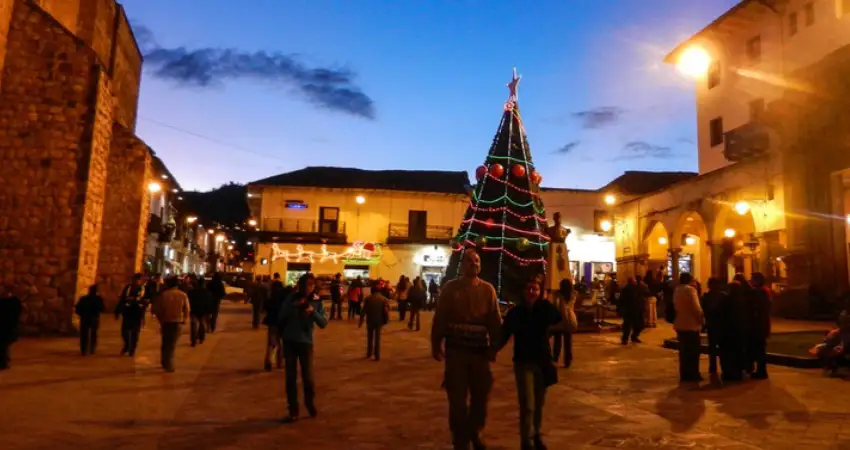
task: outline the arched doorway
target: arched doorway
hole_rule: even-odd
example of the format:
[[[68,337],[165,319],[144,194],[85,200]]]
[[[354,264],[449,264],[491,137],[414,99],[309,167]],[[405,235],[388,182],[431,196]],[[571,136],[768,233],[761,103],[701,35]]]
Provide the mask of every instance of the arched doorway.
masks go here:
[[[709,236],[707,227],[701,215],[695,211],[687,211],[678,219],[676,230],[673,236],[673,251],[678,251],[675,259],[678,266],[678,273],[689,272],[705,287],[712,273],[711,262],[711,248],[708,244]]]
[[[714,260],[716,274],[729,282],[738,273],[742,273],[749,279],[752,273],[759,270],[760,245],[756,235],[756,228],[752,213],[746,202],[738,202],[738,203],[722,206],[716,218],[712,239],[718,252]]]
[[[643,242],[647,257],[646,269],[650,270],[654,273],[662,272],[666,273],[668,264],[668,258],[670,246],[670,234],[662,222],[658,221],[654,221],[650,225],[645,233]]]

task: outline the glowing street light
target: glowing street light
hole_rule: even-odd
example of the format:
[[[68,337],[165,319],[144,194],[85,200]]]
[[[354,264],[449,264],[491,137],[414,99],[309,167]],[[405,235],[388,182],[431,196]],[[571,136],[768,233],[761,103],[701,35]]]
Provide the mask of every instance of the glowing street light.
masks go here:
[[[696,78],[704,77],[708,70],[711,63],[711,57],[707,51],[703,48],[698,46],[693,46],[684,50],[681,54],[676,64],[677,70],[684,75],[689,77]]]
[[[364,196],[360,195],[358,195],[357,197],[356,195],[355,201],[358,205],[362,205],[366,203],[366,199]]]
[[[694,245],[696,242],[696,238],[692,236],[687,236],[685,239],[685,243],[688,245]]]
[[[846,217],[846,220],[849,225],[850,223],[850,215],[849,213]]]
[[[212,235],[213,234],[215,233],[215,230],[211,229],[209,231],[208,229],[208,234]]]
[[[616,196],[612,194],[607,194],[606,196],[605,194],[604,200],[607,205],[614,205],[616,202]]]
[[[750,206],[748,202],[744,201],[738,201],[734,206],[734,208],[739,215],[745,215],[750,210]]]
[[[222,234],[220,234],[215,237],[216,242],[223,242],[225,240],[225,236]]]
[[[724,231],[724,236],[727,238],[734,238],[736,235],[736,230],[732,229],[733,228],[729,228]]]
[[[660,238],[659,236],[658,243],[661,245],[667,245],[668,241],[668,240],[666,237],[662,236]]]
[[[161,191],[162,187],[160,183],[153,181],[155,182],[150,182],[148,185],[148,189],[150,193],[156,193]]]
[[[600,224],[600,229],[601,227],[602,231],[607,232],[611,230],[612,228],[612,224],[611,222],[607,220],[603,220]]]
[[[194,223],[199,219],[195,216],[190,216],[186,218],[186,222],[190,224]]]
[[[256,219],[250,219],[248,222],[249,226],[256,227],[258,222],[257,221]]]

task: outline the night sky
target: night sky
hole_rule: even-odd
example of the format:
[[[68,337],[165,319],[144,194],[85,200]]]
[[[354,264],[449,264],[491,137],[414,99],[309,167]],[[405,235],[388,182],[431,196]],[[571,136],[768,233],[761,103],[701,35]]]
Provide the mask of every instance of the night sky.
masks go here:
[[[696,170],[696,131],[692,84],[661,60],[668,51],[735,4],[737,0],[539,0],[531,3],[499,0],[382,0],[248,0],[123,0],[146,57],[137,132],[162,158],[186,189],[208,189],[230,181],[247,182],[314,164],[379,169],[432,169],[472,171],[483,162],[500,119],[513,65],[523,76],[518,95],[533,155],[548,187],[597,188],[626,170]]]

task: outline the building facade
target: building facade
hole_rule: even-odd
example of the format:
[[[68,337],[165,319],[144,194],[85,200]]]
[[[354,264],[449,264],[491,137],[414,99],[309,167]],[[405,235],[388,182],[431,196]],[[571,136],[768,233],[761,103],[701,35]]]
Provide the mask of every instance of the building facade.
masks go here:
[[[674,277],[686,269],[704,284],[711,275],[728,279],[738,272],[748,276],[757,271],[766,275],[778,293],[774,309],[781,315],[797,317],[815,313],[848,288],[848,200],[847,176],[850,160],[845,81],[850,71],[850,2],[842,0],[744,0],[672,51],[665,60],[695,78],[699,163],[700,175],[621,204],[615,213],[618,262],[626,276],[639,275],[650,269],[665,269]]]

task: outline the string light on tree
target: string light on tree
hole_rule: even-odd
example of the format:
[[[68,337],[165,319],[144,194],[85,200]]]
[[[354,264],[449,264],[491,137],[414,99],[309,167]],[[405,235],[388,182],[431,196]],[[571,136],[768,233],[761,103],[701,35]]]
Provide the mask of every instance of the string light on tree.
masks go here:
[[[469,207],[466,212],[460,226],[447,272],[449,278],[457,276],[463,253],[467,248],[477,248],[481,253],[481,277],[494,285],[500,297],[505,301],[514,302],[520,300],[527,277],[545,275],[549,236],[543,231],[546,225],[545,210],[539,194],[539,187],[542,177],[534,168],[518,103],[518,88],[521,78],[514,69],[512,80],[508,83],[509,97],[504,106],[501,120],[485,161],[475,172],[477,183],[472,193]]]

